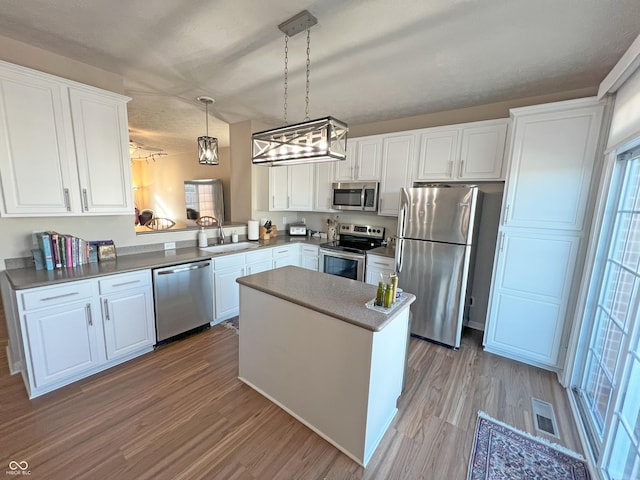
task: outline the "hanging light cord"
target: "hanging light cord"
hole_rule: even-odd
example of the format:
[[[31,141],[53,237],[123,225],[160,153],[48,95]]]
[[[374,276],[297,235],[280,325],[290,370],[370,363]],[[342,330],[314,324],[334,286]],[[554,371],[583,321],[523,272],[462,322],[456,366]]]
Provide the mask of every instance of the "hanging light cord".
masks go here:
[[[206,136],[209,137],[208,128],[208,103],[205,103],[205,107],[206,123]]]
[[[307,30],[307,44],[306,75],[306,94],[305,121],[310,121],[309,110],[309,102],[310,80],[310,25],[307,25],[306,32]]]
[[[286,126],[288,122],[287,115],[287,111],[288,103],[287,105],[288,93],[288,42],[289,36],[285,34],[285,50],[284,83],[284,123]]]

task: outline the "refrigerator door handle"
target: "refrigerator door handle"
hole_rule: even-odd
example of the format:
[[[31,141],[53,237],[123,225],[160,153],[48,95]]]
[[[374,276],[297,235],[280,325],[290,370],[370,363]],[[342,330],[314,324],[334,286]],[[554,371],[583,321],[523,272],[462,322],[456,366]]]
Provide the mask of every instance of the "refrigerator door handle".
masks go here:
[[[397,238],[396,241],[395,265],[395,272],[399,274],[402,270],[403,257],[404,241],[402,238]]]
[[[405,233],[405,224],[406,216],[407,202],[405,201],[406,197],[406,193],[405,189],[401,189],[401,194],[400,207],[399,211],[398,220],[397,237],[404,237]]]

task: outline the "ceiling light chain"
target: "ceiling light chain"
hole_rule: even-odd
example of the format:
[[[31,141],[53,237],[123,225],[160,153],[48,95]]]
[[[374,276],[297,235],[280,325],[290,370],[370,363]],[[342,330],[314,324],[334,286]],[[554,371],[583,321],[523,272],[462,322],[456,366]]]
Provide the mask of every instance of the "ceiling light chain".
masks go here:
[[[345,160],[348,129],[347,124],[329,116],[310,121],[309,110],[310,86],[310,28],[317,24],[317,19],[305,10],[277,26],[285,34],[284,105],[285,126],[254,133],[252,137],[252,163],[271,166],[282,165],[290,165]],[[305,118],[303,122],[288,126],[287,110],[288,104],[288,38],[306,30],[307,34],[306,63],[306,77]]]
[[[288,95],[288,44],[289,36],[285,34],[285,45],[284,78],[284,125],[287,125],[288,121],[287,115],[287,111],[288,103],[287,105]]]
[[[305,121],[310,121],[309,110],[309,103],[310,81],[310,31],[311,25],[307,23],[307,29],[306,27],[307,35],[307,48],[306,55],[307,53],[306,66],[306,98],[305,117]]]

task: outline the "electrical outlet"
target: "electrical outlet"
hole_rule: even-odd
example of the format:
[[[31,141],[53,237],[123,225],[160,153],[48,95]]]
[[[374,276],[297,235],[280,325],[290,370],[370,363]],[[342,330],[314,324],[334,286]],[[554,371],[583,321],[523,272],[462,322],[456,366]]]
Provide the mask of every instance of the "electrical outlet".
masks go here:
[[[176,243],[174,242],[165,242],[164,245],[164,250],[168,250],[175,249],[176,247]]]
[[[307,218],[303,217],[302,216],[301,221],[304,225],[306,223],[306,219]]]
[[[287,222],[287,218],[288,217],[284,216],[282,218],[282,225],[283,227],[286,226]]]

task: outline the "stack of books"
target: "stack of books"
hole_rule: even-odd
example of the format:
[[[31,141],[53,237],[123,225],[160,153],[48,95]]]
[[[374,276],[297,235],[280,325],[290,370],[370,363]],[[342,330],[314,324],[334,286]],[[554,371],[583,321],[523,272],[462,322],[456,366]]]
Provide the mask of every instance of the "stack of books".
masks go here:
[[[36,233],[39,248],[42,254],[42,259],[43,267],[47,270],[51,270],[65,268],[73,268],[98,261],[98,245],[113,245],[113,241],[88,241],[69,235],[49,231]]]

